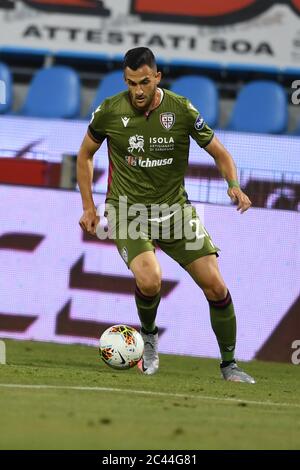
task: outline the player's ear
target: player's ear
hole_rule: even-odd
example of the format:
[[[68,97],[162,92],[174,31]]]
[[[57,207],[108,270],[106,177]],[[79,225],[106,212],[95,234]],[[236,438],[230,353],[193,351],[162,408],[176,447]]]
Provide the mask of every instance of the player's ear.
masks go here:
[[[157,72],[155,76],[156,80],[156,84],[158,85],[160,83],[162,76],[161,72],[159,72],[161,71]]]

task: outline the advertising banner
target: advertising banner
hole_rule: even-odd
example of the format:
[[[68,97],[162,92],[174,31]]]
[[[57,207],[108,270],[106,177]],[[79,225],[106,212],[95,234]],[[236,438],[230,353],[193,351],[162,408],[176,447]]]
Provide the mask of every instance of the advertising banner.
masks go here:
[[[277,136],[231,132],[218,130],[216,134],[232,155],[237,165],[242,186],[251,199],[254,207],[279,208],[300,211],[300,159],[296,157],[300,154],[300,137],[292,136]],[[74,155],[74,160],[87,129],[88,121],[44,120],[1,116],[0,121],[0,157],[8,157],[18,160],[26,158],[43,160],[47,162],[62,162],[64,155]],[[189,163],[185,180],[185,186],[191,200],[224,204],[230,204],[226,191],[226,185],[212,158],[191,139],[190,146]],[[106,192],[108,177],[108,160],[106,143],[102,144],[94,159],[94,164],[97,171],[97,180],[94,186],[95,191]],[[162,137],[157,135],[157,140]]]
[[[97,345],[100,334],[111,324],[124,323],[139,327],[134,298],[134,281],[111,239],[101,240],[84,235],[77,223],[82,213],[80,195],[75,192],[8,186],[0,186],[0,337]],[[197,208],[215,244],[220,247],[220,269],[233,298],[238,322],[238,337],[237,358],[247,360],[255,357],[281,361],[290,361],[292,343],[299,338],[299,317],[300,299],[299,295],[300,261],[299,243],[300,229],[300,214],[292,211],[253,209],[242,215],[232,207],[205,205]],[[157,255],[163,271],[162,299],[157,320],[160,328],[160,351],[166,353],[213,357],[219,357],[218,347],[210,325],[208,305],[202,292],[183,269],[158,249]],[[103,202],[103,198],[95,194],[96,204]]]
[[[1,0],[0,5],[0,43],[2,47],[18,47],[36,49],[46,49],[50,52],[66,51],[87,54],[92,53],[114,58],[123,56],[126,50],[139,46],[149,46],[164,63],[187,62],[198,62],[202,61],[224,66],[239,64],[279,68],[300,67],[300,31],[299,26],[300,4],[299,0],[240,0],[204,2],[189,0],[184,1],[178,0],[56,0]]]

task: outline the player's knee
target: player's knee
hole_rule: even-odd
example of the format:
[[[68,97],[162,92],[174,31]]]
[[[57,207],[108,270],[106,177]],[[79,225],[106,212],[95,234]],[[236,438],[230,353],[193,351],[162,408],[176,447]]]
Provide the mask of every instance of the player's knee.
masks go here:
[[[217,300],[222,300],[226,297],[228,290],[226,286],[223,282],[214,282],[213,284],[208,287],[203,289],[206,296],[208,300],[214,300],[219,301]]]
[[[161,277],[159,273],[157,272],[151,272],[153,273],[149,273],[145,276],[143,276],[138,279],[137,280],[137,284],[140,290],[144,295],[149,296],[154,296],[160,292],[161,286]]]

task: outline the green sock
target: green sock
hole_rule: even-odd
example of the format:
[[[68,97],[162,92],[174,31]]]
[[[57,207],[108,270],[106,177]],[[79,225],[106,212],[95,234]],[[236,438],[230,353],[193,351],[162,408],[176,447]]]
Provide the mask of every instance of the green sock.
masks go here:
[[[229,362],[234,360],[236,339],[236,319],[233,304],[229,290],[224,300],[218,301],[214,301],[207,299],[209,303],[211,324],[219,345],[222,361]]]
[[[160,293],[159,293],[152,297],[144,295],[136,285],[135,295],[135,299],[139,317],[143,328],[145,331],[150,333],[154,331],[156,327],[155,320],[157,312],[158,307],[160,302]]]

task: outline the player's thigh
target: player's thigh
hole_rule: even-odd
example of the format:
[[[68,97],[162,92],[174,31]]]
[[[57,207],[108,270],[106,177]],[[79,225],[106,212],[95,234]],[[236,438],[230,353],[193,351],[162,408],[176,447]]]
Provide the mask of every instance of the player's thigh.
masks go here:
[[[183,268],[199,258],[204,257],[210,254],[216,254],[220,249],[216,246],[215,246],[209,234],[201,222],[198,216],[195,207],[188,205],[182,209],[181,219],[172,219],[172,225],[170,229],[170,238],[160,237],[155,243],[169,256],[179,263]]]
[[[151,240],[147,239],[143,239],[139,238],[135,240],[131,239],[129,238],[116,238],[115,241],[117,247],[120,255],[126,264],[128,268],[132,270],[132,262],[140,255],[144,253],[151,253],[154,257],[154,252],[155,248]]]
[[[139,233],[135,234],[135,238],[131,238],[129,228],[130,220],[122,218],[120,218],[119,213],[112,205],[107,209],[108,232],[110,237],[116,245],[120,255],[127,266],[129,268],[132,262],[132,260],[142,253],[147,252],[154,252],[155,249],[152,240]]]
[[[226,286],[219,269],[217,258],[215,254],[211,254],[197,259],[185,266],[185,268],[194,280],[203,290],[206,295],[210,298],[225,298],[227,290]]]
[[[161,268],[159,263],[153,251],[146,251],[136,256],[130,263],[129,267],[133,274],[135,278],[137,284],[141,291],[146,294],[150,295],[154,295],[160,291],[161,285]]]
[[[128,221],[119,220],[117,216],[115,224],[113,228],[110,220],[110,228],[115,243],[118,249],[120,255],[127,266],[132,271],[139,289],[146,295],[152,296],[157,294],[160,290],[161,282],[161,269],[154,253],[155,249],[152,240],[144,235],[139,236],[136,238],[130,238],[128,230],[124,230],[125,226],[121,227],[121,224],[128,224]],[[114,229],[112,233],[112,228]]]

